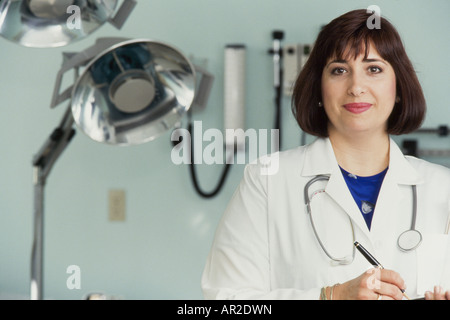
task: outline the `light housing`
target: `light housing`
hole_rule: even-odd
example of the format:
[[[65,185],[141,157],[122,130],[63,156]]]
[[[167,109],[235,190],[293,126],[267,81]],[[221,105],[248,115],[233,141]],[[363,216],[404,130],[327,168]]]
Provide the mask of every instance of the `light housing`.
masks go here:
[[[181,52],[168,44],[144,39],[100,38],[95,45],[80,53],[71,56],[63,65],[58,75],[53,96],[52,108],[70,97],[74,121],[84,133],[97,142],[116,145],[135,145],[150,141],[177,125],[193,103],[196,89],[196,69]],[[61,83],[65,72],[84,65],[84,69],[73,85],[60,94]]]
[[[136,0],[123,0],[122,5],[118,7],[119,0],[2,0],[0,4],[0,35],[5,38],[23,46],[41,48],[60,47],[84,38],[108,22],[120,30],[136,4]]]

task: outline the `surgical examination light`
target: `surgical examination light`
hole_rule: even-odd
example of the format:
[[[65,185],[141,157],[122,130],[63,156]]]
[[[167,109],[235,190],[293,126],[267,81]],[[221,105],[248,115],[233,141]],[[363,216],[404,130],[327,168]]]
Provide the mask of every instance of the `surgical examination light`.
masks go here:
[[[108,22],[120,30],[136,4],[136,0],[124,0],[119,8],[119,0],[5,0],[1,0],[0,5],[0,36],[24,46],[42,48],[65,46],[70,43],[84,38],[95,31],[104,24]]]
[[[207,101],[214,77],[202,68],[195,66],[177,49],[165,43],[144,39],[111,38],[99,38],[94,45],[81,52],[64,52],[62,68],[58,73],[51,101],[51,109],[68,100],[68,105],[60,122],[33,158],[34,209],[33,214],[34,222],[31,264],[31,300],[43,300],[43,262],[44,188],[51,170],[76,133],[75,126],[96,142],[124,146],[140,144],[155,139],[166,131],[178,126],[182,117],[193,105],[202,110]],[[136,5],[137,0],[0,0],[0,36],[25,47],[44,48],[60,47],[85,38],[107,22],[120,29]],[[73,71],[74,78],[67,88],[60,90],[67,71]]]
[[[111,145],[127,146],[140,144],[153,140],[165,132],[178,126],[182,117],[194,104],[206,103],[213,77],[204,70],[196,67],[177,49],[165,43],[143,39],[109,38],[100,38],[94,45],[79,53],[64,53],[64,62],[57,75],[51,105],[52,109],[69,99],[69,104],[61,122],[35,156],[33,160],[34,172],[34,231],[32,255],[31,296],[32,300],[40,300],[43,296],[42,284],[43,256],[43,235],[44,187],[51,168],[75,134],[74,124],[92,140]],[[64,75],[72,69],[75,75],[73,84],[64,90],[60,90]],[[196,86],[200,74],[201,78]]]
[[[70,98],[73,117],[78,127],[94,141],[117,145],[129,145],[140,144],[154,139],[161,134],[175,126],[194,101],[196,78],[195,68],[180,51],[169,45],[159,42],[147,40],[129,40],[121,38],[100,38],[94,46],[74,55],[65,62],[57,75],[51,108]],[[61,84],[65,73],[82,65],[87,65],[74,84],[61,93]]]

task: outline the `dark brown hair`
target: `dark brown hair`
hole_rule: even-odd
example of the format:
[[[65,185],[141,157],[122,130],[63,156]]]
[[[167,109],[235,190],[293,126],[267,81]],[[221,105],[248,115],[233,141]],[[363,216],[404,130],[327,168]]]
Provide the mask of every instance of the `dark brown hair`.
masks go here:
[[[320,31],[309,58],[295,82],[292,99],[292,110],[295,117],[302,130],[310,134],[321,137],[328,137],[328,118],[324,109],[317,107],[322,100],[321,89],[321,83],[322,73],[328,59],[335,57],[339,59],[346,58],[352,54],[355,58],[364,52],[367,59],[369,45],[373,44],[382,58],[390,63],[396,75],[397,95],[401,101],[395,104],[394,108],[388,120],[387,133],[397,135],[406,134],[419,128],[425,116],[426,104],[422,89],[411,62],[406,53],[401,38],[393,25],[383,17],[380,18],[380,29],[368,28],[367,21],[372,14],[364,10],[353,10],[333,20]]]

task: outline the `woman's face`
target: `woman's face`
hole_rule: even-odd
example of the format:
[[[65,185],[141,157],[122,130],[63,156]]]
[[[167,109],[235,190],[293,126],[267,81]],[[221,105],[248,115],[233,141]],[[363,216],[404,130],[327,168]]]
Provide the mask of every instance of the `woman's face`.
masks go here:
[[[386,132],[388,119],[396,101],[396,78],[392,66],[380,56],[374,46],[370,44],[367,59],[364,59],[364,54],[359,55],[356,59],[344,60],[339,60],[332,58],[328,60],[322,74],[322,102],[329,120],[328,128],[329,132],[336,131],[345,134]]]

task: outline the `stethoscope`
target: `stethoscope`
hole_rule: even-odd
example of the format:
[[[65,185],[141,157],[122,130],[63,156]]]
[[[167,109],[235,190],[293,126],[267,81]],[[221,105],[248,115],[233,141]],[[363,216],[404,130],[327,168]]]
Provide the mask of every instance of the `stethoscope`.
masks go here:
[[[405,231],[400,234],[397,240],[397,245],[400,250],[404,252],[409,252],[418,248],[422,241],[422,235],[419,231],[415,229],[417,214],[417,190],[416,185],[412,185],[413,198],[412,221],[410,229]],[[304,187],[304,199],[307,212],[309,216],[313,231],[318,242],[324,252],[332,261],[334,263],[341,265],[347,265],[353,262],[355,255],[355,248],[353,245],[352,257],[348,256],[340,258],[333,257],[326,249],[321,240],[318,234],[312,217],[311,208],[311,200],[309,196],[309,187],[314,183],[318,181],[329,181],[329,176],[323,175],[318,175],[310,180]],[[353,244],[355,241],[355,233],[353,223],[349,216],[349,220],[351,227],[353,240]]]

